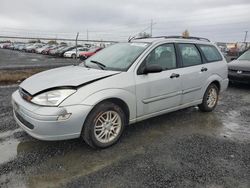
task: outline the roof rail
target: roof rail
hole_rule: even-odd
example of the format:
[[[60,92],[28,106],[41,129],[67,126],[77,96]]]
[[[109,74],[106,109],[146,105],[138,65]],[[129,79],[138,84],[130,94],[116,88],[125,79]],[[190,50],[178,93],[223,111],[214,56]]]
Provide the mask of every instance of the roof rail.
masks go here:
[[[167,38],[165,39],[170,38],[187,39],[192,39],[197,40],[210,42],[210,40],[206,38],[199,37],[195,37],[191,36],[190,37],[176,36],[158,36],[154,37],[144,37],[134,38],[136,37],[132,38],[131,39],[130,41],[135,39],[139,39],[152,38]]]

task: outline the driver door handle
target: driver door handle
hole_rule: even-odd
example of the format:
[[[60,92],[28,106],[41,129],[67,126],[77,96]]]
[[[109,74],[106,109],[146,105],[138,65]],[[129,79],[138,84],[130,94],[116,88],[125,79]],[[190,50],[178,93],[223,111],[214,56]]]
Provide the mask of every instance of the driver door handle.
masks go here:
[[[175,73],[172,73],[170,77],[171,79],[180,77],[180,75]]]
[[[201,69],[201,73],[202,72],[209,70],[205,67],[202,67]]]

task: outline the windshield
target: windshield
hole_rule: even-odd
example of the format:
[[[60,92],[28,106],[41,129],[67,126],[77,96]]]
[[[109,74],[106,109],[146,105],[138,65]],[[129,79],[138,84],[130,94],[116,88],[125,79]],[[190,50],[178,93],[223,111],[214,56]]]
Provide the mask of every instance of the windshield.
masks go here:
[[[239,60],[249,60],[250,62],[250,50],[247,51],[241,55],[238,59]]]
[[[149,46],[149,43],[119,43],[108,47],[104,49],[92,56],[85,60],[85,64],[86,66],[96,68],[98,67],[97,64],[102,64],[102,67],[106,67],[104,68],[108,70],[113,70],[126,71],[143,51]],[[85,65],[84,64],[80,64],[83,65]]]

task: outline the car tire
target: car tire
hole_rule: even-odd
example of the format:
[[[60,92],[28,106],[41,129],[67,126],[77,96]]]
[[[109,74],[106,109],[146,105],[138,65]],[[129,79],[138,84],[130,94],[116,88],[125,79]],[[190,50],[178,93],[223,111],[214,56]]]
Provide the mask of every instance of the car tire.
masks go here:
[[[199,109],[203,112],[209,112],[213,111],[217,104],[219,97],[219,91],[218,87],[214,84],[212,84],[214,83],[210,84],[207,88],[205,93],[203,97],[202,103],[199,106],[198,104]]]
[[[121,136],[125,126],[126,122],[126,117],[124,112],[121,107],[111,102],[103,102],[99,104],[90,112],[83,126],[83,129],[81,135],[84,140],[87,144],[93,148],[106,148],[114,144],[118,141]]]
[[[71,57],[74,59],[76,59],[76,54],[72,54]]]

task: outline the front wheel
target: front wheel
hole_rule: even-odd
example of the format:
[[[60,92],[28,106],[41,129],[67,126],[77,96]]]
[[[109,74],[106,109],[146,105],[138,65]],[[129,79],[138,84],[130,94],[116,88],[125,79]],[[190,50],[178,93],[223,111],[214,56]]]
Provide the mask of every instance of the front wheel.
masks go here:
[[[83,128],[82,135],[83,138],[87,144],[94,148],[105,148],[110,146],[116,143],[119,139],[124,129],[126,121],[126,118],[124,113],[122,109],[117,105],[111,102],[103,102],[95,107],[92,111],[87,118]]]
[[[218,87],[214,84],[210,84],[206,90],[205,94],[204,94],[202,103],[199,105],[198,106],[201,111],[205,112],[209,112],[213,111],[217,104],[219,96],[219,91]]]
[[[76,59],[76,54],[72,54],[71,57],[74,59]]]

